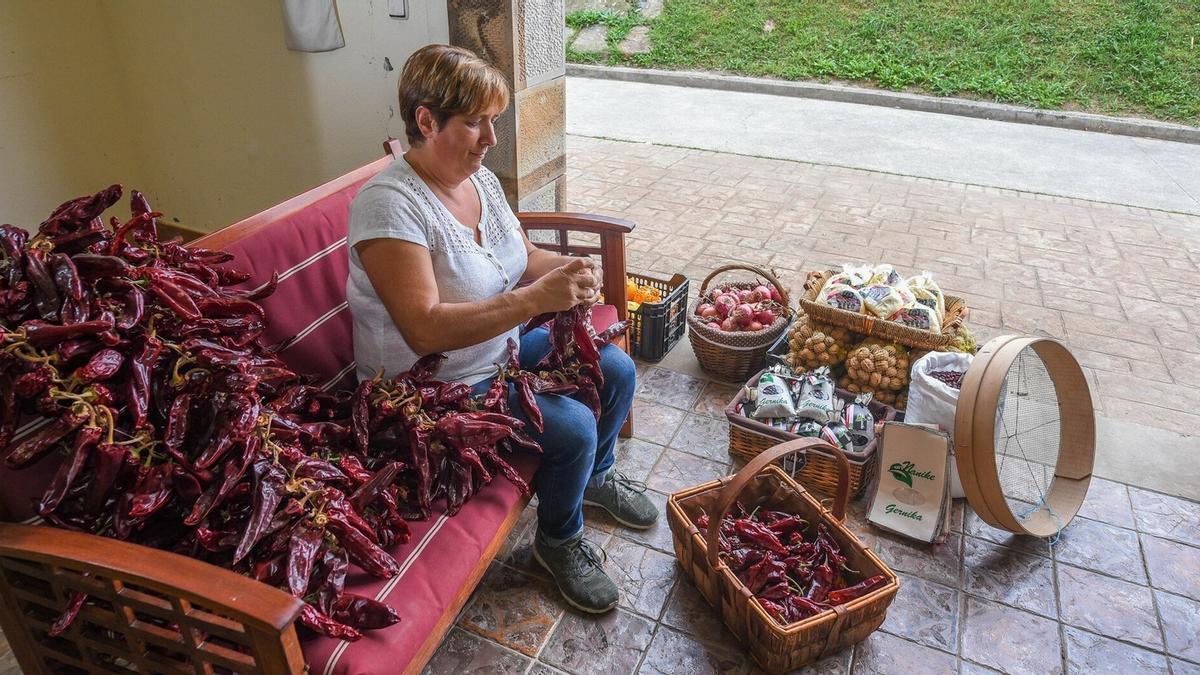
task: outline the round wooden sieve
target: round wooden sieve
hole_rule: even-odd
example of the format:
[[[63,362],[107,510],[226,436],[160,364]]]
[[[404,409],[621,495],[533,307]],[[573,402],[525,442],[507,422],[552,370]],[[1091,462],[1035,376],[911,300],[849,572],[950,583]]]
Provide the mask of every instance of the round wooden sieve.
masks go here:
[[[988,342],[975,357],[961,384],[955,420],[956,463],[966,496],[973,509],[987,524],[1018,534],[1049,538],[1061,530],[1078,512],[1090,483],[1094,460],[1095,424],[1091,394],[1082,370],[1067,348],[1054,339],[1002,335]]]

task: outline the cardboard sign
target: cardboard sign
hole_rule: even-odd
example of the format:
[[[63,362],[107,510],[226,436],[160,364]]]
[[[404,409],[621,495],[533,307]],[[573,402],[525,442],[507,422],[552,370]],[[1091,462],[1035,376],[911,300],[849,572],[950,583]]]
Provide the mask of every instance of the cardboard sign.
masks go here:
[[[868,513],[868,520],[880,528],[924,542],[944,541],[949,531],[951,439],[947,433],[922,425],[889,422],[884,425],[880,438],[880,476]]]

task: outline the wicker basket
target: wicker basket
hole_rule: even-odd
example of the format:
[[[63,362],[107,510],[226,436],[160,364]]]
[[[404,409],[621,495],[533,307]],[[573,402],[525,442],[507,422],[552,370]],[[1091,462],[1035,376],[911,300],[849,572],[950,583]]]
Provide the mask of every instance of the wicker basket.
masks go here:
[[[723,272],[734,270],[746,270],[765,278],[780,292],[783,306],[772,325],[756,332],[729,332],[711,329],[694,313],[688,314],[688,336],[695,355],[702,369],[715,378],[730,382],[740,382],[763,367],[767,350],[786,329],[790,321],[789,295],[787,289],[768,271],[746,265],[733,264],[717,268],[704,279],[699,290],[699,298],[705,298],[710,281]],[[727,285],[739,288],[752,288],[758,284],[754,282],[736,282]]]
[[[842,481],[832,514],[778,467],[769,464],[786,456],[817,449],[840,456],[839,450],[816,439],[801,439],[778,445],[759,455],[737,474],[675,493],[668,498],[667,513],[676,554],[684,571],[714,608],[719,610],[727,627],[746,646],[755,662],[768,673],[780,673],[800,668],[840,649],[863,640],[884,622],[886,611],[899,589],[899,579],[842,524],[848,497],[848,466],[842,456]],[[717,534],[721,521],[736,499],[750,508],[764,506],[797,514],[812,522],[824,522],[847,557],[846,565],[866,577],[883,574],[889,580],[884,586],[861,597],[785,627],[770,617],[718,556]],[[707,512],[714,526],[706,533],[699,532],[694,519]]]
[[[945,316],[940,330],[936,331],[913,328],[894,321],[883,320],[869,314],[857,313],[829,306],[816,300],[822,288],[835,271],[811,272],[805,281],[805,293],[799,300],[800,307],[814,320],[846,327],[850,330],[919,349],[940,350],[952,344],[955,337],[955,329],[966,320],[967,308],[964,300],[955,296],[945,295]]]
[[[734,411],[737,404],[745,401],[746,391],[744,387],[725,408],[730,434],[729,453],[743,459],[752,459],[777,444],[801,438],[796,434],[773,427]],[[838,458],[818,448],[810,451],[803,459],[788,467],[790,473],[811,490],[828,495],[834,494],[837,488],[839,472]],[[842,451],[849,463],[851,497],[858,498],[873,483],[878,473],[879,458],[876,440],[861,451]],[[903,414],[885,404],[872,400],[868,407],[877,422],[903,420]],[[842,400],[853,401],[856,394],[839,388],[836,393]],[[755,386],[763,372],[759,372],[747,382],[747,387]]]

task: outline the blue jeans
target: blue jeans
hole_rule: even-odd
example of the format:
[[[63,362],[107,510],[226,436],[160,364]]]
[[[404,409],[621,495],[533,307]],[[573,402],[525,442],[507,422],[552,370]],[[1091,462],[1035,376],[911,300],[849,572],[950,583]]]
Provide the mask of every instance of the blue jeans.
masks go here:
[[[598,423],[588,406],[570,397],[552,394],[536,396],[544,421],[544,431],[540,434],[528,423],[514,385],[509,384],[509,403],[513,416],[526,422],[526,430],[543,448],[540,465],[534,477],[534,489],[538,497],[538,524],[543,537],[552,545],[573,537],[583,530],[582,504],[584,491],[589,485],[600,486],[613,465],[618,434],[631,409],[635,387],[635,366],[631,358],[618,347],[610,344],[601,349],[601,367],[605,382],[600,394],[602,412]],[[519,359],[522,368],[530,369],[550,351],[548,329],[537,328],[524,335],[520,341]],[[492,384],[491,378],[474,386],[475,394],[482,394]]]

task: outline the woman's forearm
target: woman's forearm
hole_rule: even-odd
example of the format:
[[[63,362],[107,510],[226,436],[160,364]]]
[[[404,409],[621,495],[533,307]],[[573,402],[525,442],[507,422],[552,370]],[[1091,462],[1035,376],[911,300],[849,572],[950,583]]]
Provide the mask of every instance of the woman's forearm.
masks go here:
[[[401,331],[410,347],[420,355],[449,351],[473,346],[502,334],[540,312],[531,288],[518,288],[481,301],[458,303],[441,302],[432,306],[423,320],[408,323],[408,330]]]
[[[562,256],[540,248],[533,248],[529,253],[525,272],[521,279],[522,283],[530,282],[539,278],[551,271],[566,264],[573,259],[569,256]]]

